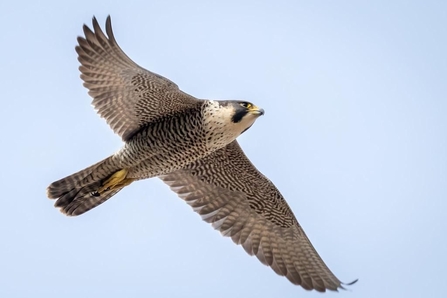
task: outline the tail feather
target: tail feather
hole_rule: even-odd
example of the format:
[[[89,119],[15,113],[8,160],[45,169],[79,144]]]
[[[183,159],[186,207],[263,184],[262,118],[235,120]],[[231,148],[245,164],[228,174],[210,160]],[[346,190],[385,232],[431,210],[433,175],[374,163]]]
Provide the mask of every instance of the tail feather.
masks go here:
[[[57,199],[54,206],[60,208],[60,211],[67,215],[74,216],[79,215],[103,203],[122,189],[123,188],[117,188],[105,191],[100,194],[95,193],[109,177],[113,175],[119,168],[114,161],[112,156],[76,173],[54,182],[47,188],[47,196],[51,199]]]
[[[112,156],[111,156],[87,168],[76,173],[61,179],[50,184],[47,190],[47,196],[51,199],[56,199],[60,197],[64,194],[70,191],[74,188],[81,188],[87,185],[89,185],[104,179],[111,175],[120,168],[116,166]]]
[[[103,193],[99,196],[93,196],[90,192],[82,191],[74,197],[72,199],[69,203],[62,206],[55,206],[57,207],[61,207],[60,210],[63,213],[69,216],[77,216],[82,214],[86,212],[103,203],[120,191],[122,188],[111,190]]]

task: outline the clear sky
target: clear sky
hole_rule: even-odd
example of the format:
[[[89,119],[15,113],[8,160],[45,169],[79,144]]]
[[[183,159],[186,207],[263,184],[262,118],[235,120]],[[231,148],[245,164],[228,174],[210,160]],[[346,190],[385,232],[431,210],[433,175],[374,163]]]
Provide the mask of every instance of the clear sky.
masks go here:
[[[212,229],[164,184],[156,178],[132,184],[107,203],[79,217],[67,218],[57,211],[46,197],[46,188],[49,183],[90,165],[120,149],[121,141],[91,107],[90,98],[79,77],[77,57],[73,47],[84,23],[90,24],[95,14],[102,26],[110,13],[117,40],[126,53],[139,64],[174,81],[185,91],[200,98],[248,100],[265,109],[266,113],[239,140],[249,158],[280,189],[317,250],[335,274],[346,283],[358,277],[359,282],[336,297],[445,297],[447,255],[447,1],[198,1],[78,1],[2,1],[0,5],[1,44],[0,61],[2,144],[0,247],[0,297],[322,297],[291,284]]]

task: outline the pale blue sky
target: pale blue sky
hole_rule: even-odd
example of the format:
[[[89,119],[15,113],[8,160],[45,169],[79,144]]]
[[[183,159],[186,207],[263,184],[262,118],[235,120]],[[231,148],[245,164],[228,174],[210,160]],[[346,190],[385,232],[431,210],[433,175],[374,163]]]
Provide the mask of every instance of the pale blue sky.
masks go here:
[[[46,197],[45,189],[49,183],[83,168],[111,154],[121,146],[120,140],[96,114],[80,79],[74,46],[84,23],[90,24],[95,14],[102,26],[110,13],[117,40],[126,53],[142,66],[170,78],[185,91],[200,98],[246,99],[265,109],[266,113],[239,141],[253,162],[281,191],[322,258],[340,279],[347,282],[359,277],[359,282],[336,297],[445,297],[447,234],[447,1],[243,1],[104,1],[2,1],[0,5],[1,44],[0,69],[3,168],[0,172],[2,188],[0,270],[0,297],[321,297],[319,293],[305,291],[280,277],[210,227],[159,180],[153,179],[133,184],[108,202],[80,217],[68,218],[59,213]]]

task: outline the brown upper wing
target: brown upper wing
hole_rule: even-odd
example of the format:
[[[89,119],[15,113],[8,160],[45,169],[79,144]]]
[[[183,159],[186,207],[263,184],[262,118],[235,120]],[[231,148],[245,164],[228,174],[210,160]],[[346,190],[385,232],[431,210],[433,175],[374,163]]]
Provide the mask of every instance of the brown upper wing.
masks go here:
[[[231,237],[236,244],[241,244],[249,255],[255,255],[264,264],[269,266],[278,274],[287,277],[291,282],[308,290],[314,289],[321,292],[343,288],[341,282],[327,267],[316,251],[300,226],[288,205],[273,183],[260,173],[247,158],[236,140],[226,147],[194,163],[184,169],[159,177],[166,183],[199,214],[206,222],[210,223],[225,236]]]
[[[159,75],[142,68],[132,61],[119,47],[114,37],[109,16],[106,22],[106,36],[101,29],[95,17],[92,22],[94,31],[90,30],[85,24],[83,28],[85,37],[78,37],[78,45],[76,49],[80,63],[81,78],[85,81],[84,86],[89,89],[89,93],[93,98],[93,105],[114,131],[126,141],[143,126],[166,115],[178,112],[196,105],[201,101],[181,91],[175,83]]]

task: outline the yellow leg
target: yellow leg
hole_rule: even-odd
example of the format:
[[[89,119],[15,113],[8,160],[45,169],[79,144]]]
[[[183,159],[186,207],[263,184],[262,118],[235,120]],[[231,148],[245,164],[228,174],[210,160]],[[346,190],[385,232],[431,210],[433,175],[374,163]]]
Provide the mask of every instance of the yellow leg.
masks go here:
[[[123,169],[114,173],[110,178],[106,180],[102,186],[98,189],[97,193],[100,194],[105,191],[112,190],[117,188],[121,188],[128,185],[134,181],[134,179],[128,178],[126,178],[128,171],[127,169]]]

